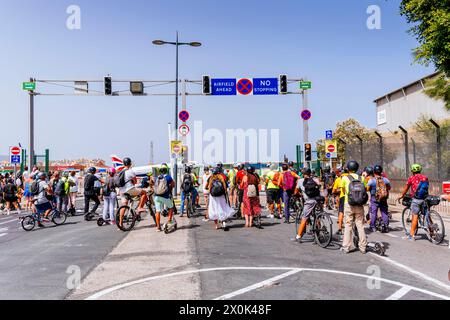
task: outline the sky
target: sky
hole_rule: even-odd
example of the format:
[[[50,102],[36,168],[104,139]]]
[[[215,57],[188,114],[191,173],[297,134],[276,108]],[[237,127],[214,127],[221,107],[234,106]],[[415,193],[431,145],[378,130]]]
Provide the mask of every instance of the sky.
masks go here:
[[[175,51],[173,46],[153,46],[152,39],[174,41],[177,30],[180,34],[180,41],[199,41],[204,45],[200,48],[180,47],[180,79],[200,80],[203,74],[214,78],[273,77],[286,73],[290,78],[307,78],[313,82],[313,88],[309,93],[309,106],[313,115],[310,124],[310,141],[323,138],[326,130],[333,129],[337,122],[353,117],[369,128],[376,126],[375,98],[429,74],[435,70],[414,63],[411,51],[419,44],[407,31],[409,26],[399,14],[399,0],[383,1],[348,0],[344,1],[268,0],[226,1],[204,0],[148,0],[142,1],[72,0],[10,1],[0,0],[0,109],[3,122],[0,138],[0,154],[7,154],[10,146],[20,144],[28,147],[28,94],[21,89],[21,83],[31,78],[44,79],[99,80],[109,73],[115,79],[175,80]],[[39,154],[49,147],[52,159],[70,159],[83,157],[108,159],[109,155],[130,156],[138,165],[150,162],[150,142],[154,142],[154,162],[168,162],[168,123],[174,120],[174,97],[72,97],[37,96],[35,103],[35,150]],[[195,121],[202,121],[204,130],[215,128],[223,132],[227,129],[280,129],[280,158],[284,153],[294,160],[297,144],[303,143],[300,95],[257,97],[219,97],[189,96],[187,102],[191,118],[188,124],[193,125]],[[71,4],[81,8],[81,30],[70,30],[65,26],[69,15],[66,11]],[[368,30],[366,21],[369,17],[367,9],[371,4],[381,7],[381,30]],[[174,93],[173,86],[153,88],[151,92]],[[38,86],[37,91],[60,92],[63,88]],[[199,92],[200,86],[190,85],[188,91]]]

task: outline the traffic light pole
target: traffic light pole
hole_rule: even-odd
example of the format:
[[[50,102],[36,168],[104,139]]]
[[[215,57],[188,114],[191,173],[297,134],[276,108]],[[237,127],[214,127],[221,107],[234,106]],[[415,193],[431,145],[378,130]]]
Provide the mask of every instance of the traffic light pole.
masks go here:
[[[30,97],[29,112],[29,164],[29,172],[31,172],[34,165],[34,99],[35,93],[32,91],[29,92]],[[30,81],[34,83],[34,79],[31,78]]]
[[[309,143],[309,126],[308,121],[304,120],[303,121],[303,138],[304,142],[303,145],[306,145],[304,144]],[[303,103],[302,110],[304,111],[308,109],[308,95],[307,90],[303,90],[302,95],[302,105]],[[305,167],[311,167],[311,163],[309,161],[305,161]]]

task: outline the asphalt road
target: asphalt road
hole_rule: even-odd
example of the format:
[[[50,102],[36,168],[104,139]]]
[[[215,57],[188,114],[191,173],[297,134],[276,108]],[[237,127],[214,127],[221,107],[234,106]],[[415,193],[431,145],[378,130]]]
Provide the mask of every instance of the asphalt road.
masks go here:
[[[57,227],[52,226],[44,229],[37,228],[31,232],[25,232],[21,227],[17,215],[5,216],[0,216],[0,300],[28,299],[33,300],[39,299],[63,300],[70,291],[67,286],[67,282],[70,275],[67,271],[71,271],[70,266],[79,266],[82,275],[86,274],[102,261],[105,256],[124,238],[125,234],[116,230],[112,227],[98,227],[95,221],[91,222],[85,222],[82,213],[77,213],[81,216],[69,217],[65,225]],[[101,206],[97,212],[101,212]]]

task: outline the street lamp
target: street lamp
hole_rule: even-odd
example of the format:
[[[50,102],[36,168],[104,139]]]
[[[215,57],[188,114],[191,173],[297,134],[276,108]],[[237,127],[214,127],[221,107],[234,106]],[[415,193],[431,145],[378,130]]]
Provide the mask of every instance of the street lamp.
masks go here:
[[[179,42],[179,35],[177,31],[176,38],[176,42],[169,42],[161,40],[155,40],[151,42],[155,45],[167,45],[165,44],[175,45],[176,49],[176,87],[175,92],[176,90],[175,99],[175,124],[176,140],[178,140],[178,115],[179,111],[178,109],[179,87],[179,46],[183,46],[200,47],[202,44],[199,42],[191,42],[187,43],[183,42]],[[177,168],[177,160],[175,160],[174,168],[175,188],[175,195],[177,195],[178,177]]]

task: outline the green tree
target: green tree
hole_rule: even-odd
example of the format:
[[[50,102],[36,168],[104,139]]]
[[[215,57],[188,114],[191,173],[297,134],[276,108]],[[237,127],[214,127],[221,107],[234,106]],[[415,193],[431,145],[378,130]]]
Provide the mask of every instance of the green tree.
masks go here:
[[[450,111],[450,8],[450,4],[449,0],[403,0],[400,7],[400,14],[406,17],[408,23],[413,24],[409,31],[416,36],[420,46],[414,49],[414,53],[416,61],[427,66],[430,64],[434,64],[437,70],[443,73],[438,78],[428,81],[426,93],[432,98],[444,100],[446,108]]]

